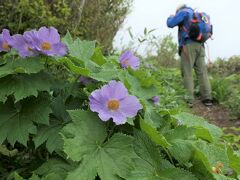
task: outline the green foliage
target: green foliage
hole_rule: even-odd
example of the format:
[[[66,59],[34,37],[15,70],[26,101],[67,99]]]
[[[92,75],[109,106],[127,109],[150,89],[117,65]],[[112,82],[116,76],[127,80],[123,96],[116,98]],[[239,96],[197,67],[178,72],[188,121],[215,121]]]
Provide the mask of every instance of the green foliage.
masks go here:
[[[46,124],[50,123],[48,117],[51,112],[49,105],[50,104],[49,99],[40,96],[37,98],[30,98],[30,97],[22,101],[17,104],[13,104],[12,100],[8,100],[5,104],[0,103],[0,143],[1,143],[6,139],[13,145],[14,145],[16,141],[17,141],[25,145],[27,145],[27,141],[29,140],[29,133],[34,134],[36,134],[36,127],[33,123]]]
[[[0,75],[1,78],[6,76],[20,73],[25,74],[37,73],[44,69],[44,60],[46,59],[41,59],[40,57],[28,58],[24,59],[20,58],[14,59],[6,57],[3,62],[5,63],[2,66],[1,64]]]
[[[90,112],[86,111],[76,110],[78,111],[70,111],[73,122],[67,125],[63,130],[63,134],[67,134],[64,136],[64,150],[68,157],[75,161],[81,161],[81,165],[73,171],[69,173],[67,179],[76,179],[79,177],[83,177],[86,179],[93,179],[98,174],[101,179],[118,179],[116,176],[125,177],[131,168],[131,157],[134,157],[134,153],[131,145],[132,141],[132,138],[123,134],[115,134],[111,137],[108,138],[106,128],[102,122],[101,123],[95,113]],[[107,137],[108,141],[105,142]]]
[[[177,56],[178,49],[178,45],[174,42],[173,43],[173,39],[172,35],[166,35],[161,41],[159,45],[159,48],[157,52],[156,60],[154,61],[154,65],[157,67],[161,66],[166,67],[178,67],[179,65],[179,60]]]
[[[230,81],[229,81],[226,79],[221,79],[213,78],[211,79],[211,83],[213,98],[215,99],[219,102],[223,102],[228,96],[229,98],[229,95],[231,92],[232,91],[230,85]]]
[[[172,116],[177,119],[178,123],[178,124],[185,125],[188,127],[194,127],[196,130],[197,136],[206,140],[211,141],[217,140],[221,137],[222,133],[221,129],[214,125],[210,124],[206,121],[203,118],[192,115],[193,114],[185,113],[184,112],[179,114]]]
[[[58,124],[53,124],[55,125],[47,126],[43,126],[39,127],[39,129],[36,136],[33,139],[36,148],[45,142],[46,142],[46,146],[47,150],[51,153],[54,151],[58,151],[62,149],[63,143],[62,139],[59,133],[63,126]]]
[[[152,141],[159,145],[160,145],[165,148],[166,148],[170,145],[167,141],[164,136],[160,134],[157,130],[153,128],[145,122],[143,121],[145,120],[140,119],[140,126],[144,133],[145,132],[150,137]]]
[[[0,85],[1,83],[0,92],[0,102],[4,102],[8,99],[6,98],[10,95],[13,95],[15,99],[15,103],[16,102],[25,98],[32,95],[36,97],[38,96],[38,92],[41,91],[50,91],[50,84],[49,80],[50,78],[47,74],[41,73],[36,73],[38,74],[26,75],[27,74],[19,75],[11,75],[0,79]]]
[[[230,145],[234,147],[234,149],[239,150],[240,150],[240,135],[239,137],[240,132],[240,128],[238,127],[227,127],[229,128],[224,128],[224,132],[225,132],[223,136],[223,139],[227,141]]]
[[[221,139],[222,131],[215,126],[208,123],[202,118],[182,112],[180,97],[182,90],[175,90],[180,82],[179,70],[151,70],[142,68],[133,72],[132,68],[122,69],[116,56],[105,57],[98,47],[95,47],[95,41],[83,41],[79,39],[74,40],[68,32],[64,40],[69,49],[69,54],[64,57],[36,57],[28,59],[22,59],[12,52],[3,55],[0,70],[0,81],[3,85],[0,89],[1,100],[0,107],[0,178],[5,179],[28,179],[32,180],[45,179],[141,179],[172,179],[176,178],[184,180],[207,179],[227,179],[236,178],[240,175],[239,168],[240,157],[238,153],[233,151],[231,147]],[[111,120],[103,123],[97,114],[89,110],[89,96],[92,92],[113,79],[123,82],[129,93],[136,96],[144,107],[135,117],[128,119],[128,123],[116,126]],[[94,80],[93,84],[85,86],[78,78],[83,75]],[[160,105],[156,106],[149,100],[156,95],[160,96]],[[66,73],[62,79],[61,73]],[[212,171],[217,167],[219,171]],[[59,69],[53,67],[65,67]]]
[[[1,23],[0,29],[1,29],[7,26],[11,31],[13,33],[23,33],[27,29],[38,28],[42,26],[54,26],[64,33],[67,30],[64,28],[68,19],[69,19],[71,10],[68,4],[64,1],[59,1],[55,0],[50,2],[47,0],[35,0],[34,2],[27,0],[21,0],[17,1],[11,0],[1,0],[0,7],[0,25]]]
[[[183,180],[187,179],[188,180],[192,180],[197,179],[196,177],[189,172],[183,170],[179,168],[175,168],[171,163],[166,160],[162,158],[159,152],[159,148],[144,134],[138,131],[134,132],[135,139],[134,148],[139,157],[140,158],[135,160],[135,169],[132,173],[130,179],[139,179],[143,180],[152,179],[173,179],[177,177]]]
[[[238,119],[240,116],[239,109],[240,111],[240,85],[239,87],[240,80],[240,76],[236,74],[232,74],[232,75],[225,77],[216,76],[216,77],[211,79],[212,90],[213,92],[213,97],[220,103],[231,110],[232,118],[233,119]]]
[[[64,180],[66,178],[67,174],[67,172],[73,169],[72,165],[69,163],[61,159],[51,158],[53,159],[50,159],[41,165],[35,172],[37,175],[42,177],[41,179],[48,180],[46,179],[57,180]],[[31,178],[34,179],[34,177]]]
[[[215,62],[214,60],[213,64],[211,68],[209,68],[209,72],[215,76],[225,77],[234,74],[239,74],[240,70],[240,57],[238,56],[233,56],[228,59],[226,59],[218,58]]]
[[[0,0],[0,30],[7,27],[13,34],[18,33],[22,33],[28,29],[37,29],[43,26],[53,26],[57,28],[61,34],[65,34],[68,30],[72,33],[74,37],[79,36],[85,39],[92,40],[97,40],[103,47],[106,52],[112,50],[112,41],[123,22],[130,9],[133,0],[96,0],[86,0],[88,1],[80,0],[66,0],[62,1],[56,0],[34,0],[34,2],[27,0]]]

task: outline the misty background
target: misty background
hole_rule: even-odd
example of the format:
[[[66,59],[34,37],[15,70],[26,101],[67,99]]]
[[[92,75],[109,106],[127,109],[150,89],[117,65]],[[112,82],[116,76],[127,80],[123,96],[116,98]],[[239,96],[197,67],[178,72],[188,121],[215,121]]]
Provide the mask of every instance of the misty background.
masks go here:
[[[203,11],[210,15],[211,21],[213,25],[213,40],[207,40],[210,52],[210,56],[212,60],[216,59],[218,57],[224,58],[228,58],[234,55],[240,55],[240,34],[239,36],[240,28],[240,22],[239,20],[240,14],[238,13],[240,5],[240,1],[236,0],[210,0],[200,0],[202,1],[188,0],[183,1],[175,0],[168,1],[162,0],[134,0],[133,5],[131,11],[126,18],[122,27],[118,32],[114,39],[113,47],[117,49],[120,49],[128,44],[131,39],[128,31],[129,27],[135,36],[143,34],[144,28],[151,29],[157,29],[151,33],[157,36],[163,37],[171,33],[175,42],[177,42],[177,27],[171,29],[166,26],[166,21],[170,14],[174,14],[177,6],[183,3],[199,11]],[[145,54],[144,47],[137,52],[143,55]]]

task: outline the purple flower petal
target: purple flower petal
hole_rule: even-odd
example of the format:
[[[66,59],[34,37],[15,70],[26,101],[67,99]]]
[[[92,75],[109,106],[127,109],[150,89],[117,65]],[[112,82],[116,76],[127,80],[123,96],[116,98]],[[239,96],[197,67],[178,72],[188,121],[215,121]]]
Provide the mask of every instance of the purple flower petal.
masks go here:
[[[112,81],[110,81],[106,86],[105,84],[102,88],[102,96],[106,97],[104,98],[113,99],[119,99],[119,100],[127,96],[128,94],[128,90],[127,90],[122,82],[118,82],[114,80]]]
[[[6,52],[10,51],[11,47],[12,38],[9,31],[10,30],[4,29],[2,30],[2,34],[0,34],[0,52],[4,51]]]
[[[120,114],[117,116],[113,117],[113,121],[116,125],[125,124],[127,121],[127,117]]]
[[[87,77],[81,76],[79,79],[79,80],[83,85],[88,86],[86,85],[97,83],[98,81],[89,77]]]
[[[138,99],[134,96],[128,96],[126,97],[122,100],[120,101],[121,103],[120,109],[122,113],[123,113],[129,117],[133,117],[136,116],[136,115],[138,111],[139,110],[143,108]]]
[[[125,52],[120,56],[119,60],[122,67],[123,68],[131,67],[132,69],[136,70],[138,69],[140,65],[140,61],[138,57],[134,56],[134,55],[131,51],[127,51]]]
[[[29,45],[23,36],[19,34],[17,34],[13,36],[13,39],[11,45],[12,43],[12,48],[16,49],[21,57],[36,56],[38,53],[32,49],[31,45]]]
[[[154,96],[150,99],[153,101],[154,105],[159,105],[160,103],[160,97],[158,96]]]
[[[101,120],[104,121],[108,121],[111,117],[111,116],[103,111],[100,111],[98,115]]]
[[[67,48],[65,44],[61,42],[60,41],[60,36],[57,30],[58,29],[56,29],[52,27],[48,28],[44,27],[42,27],[37,31],[35,30],[26,32],[24,33],[24,37],[32,49],[36,50],[45,55],[52,56],[63,56],[67,54]]]
[[[106,121],[112,118],[114,123],[118,125],[120,124],[124,124],[127,120],[128,117],[133,117],[137,115],[138,110],[142,109],[142,106],[138,100],[135,96],[131,96],[129,95],[127,90],[123,84],[124,83],[122,83],[118,81],[111,81],[106,85],[105,85],[100,89],[98,89],[92,92],[89,98],[89,103],[91,111],[96,112],[97,112],[101,120]]]
[[[51,42],[52,44],[56,44],[60,42],[60,36],[56,28],[52,27],[48,28],[44,27],[41,27],[38,31],[38,35],[40,39],[44,42]]]

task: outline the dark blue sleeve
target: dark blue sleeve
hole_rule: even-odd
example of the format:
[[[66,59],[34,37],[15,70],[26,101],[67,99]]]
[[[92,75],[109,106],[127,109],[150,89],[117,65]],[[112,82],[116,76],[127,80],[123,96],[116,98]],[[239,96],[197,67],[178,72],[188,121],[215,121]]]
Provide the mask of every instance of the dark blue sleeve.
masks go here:
[[[187,16],[187,12],[183,11],[178,12],[175,16],[170,16],[167,20],[167,26],[170,28],[172,28],[178,25],[182,22],[183,22],[184,18]]]

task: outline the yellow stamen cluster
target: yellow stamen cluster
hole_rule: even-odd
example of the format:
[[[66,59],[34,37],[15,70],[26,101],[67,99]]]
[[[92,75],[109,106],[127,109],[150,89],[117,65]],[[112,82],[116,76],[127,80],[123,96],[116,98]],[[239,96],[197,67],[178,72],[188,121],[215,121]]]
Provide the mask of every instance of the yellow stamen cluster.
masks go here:
[[[129,66],[129,64],[128,60],[124,60],[123,63],[124,64],[127,66]]]
[[[118,109],[119,109],[120,105],[119,101],[114,99],[110,100],[109,100],[107,104],[108,109],[114,111]]]
[[[8,43],[4,42],[2,45],[2,48],[6,50],[10,50],[10,47]]]
[[[50,50],[51,48],[51,44],[47,42],[44,42],[41,44],[41,48],[44,50]]]

